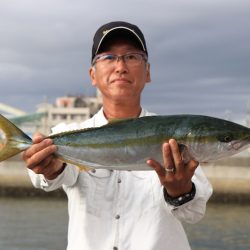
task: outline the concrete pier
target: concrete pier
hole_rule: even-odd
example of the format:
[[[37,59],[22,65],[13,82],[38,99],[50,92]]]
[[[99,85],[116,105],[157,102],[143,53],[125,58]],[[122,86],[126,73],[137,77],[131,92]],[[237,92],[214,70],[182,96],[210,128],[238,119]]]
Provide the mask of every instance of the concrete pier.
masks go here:
[[[208,178],[212,184],[214,191],[212,199],[213,201],[230,202],[250,203],[250,156],[247,151],[243,154],[215,162],[212,165],[211,163],[207,165],[202,165],[203,170]]]
[[[48,198],[59,197],[66,198],[65,193],[61,189],[51,192],[46,192],[40,189],[34,188],[29,178],[27,169],[24,163],[21,159],[20,154],[6,161],[0,163],[0,197],[12,197],[16,198],[31,197],[39,197]]]
[[[214,191],[211,201],[228,203],[229,202],[250,203],[250,161],[249,152],[238,156],[226,158],[227,159],[208,164],[202,164],[202,167],[206,175],[212,184]],[[59,190],[47,193],[42,190],[33,188],[24,163],[19,156],[18,156],[0,163],[0,196],[23,197],[66,197],[63,191]]]

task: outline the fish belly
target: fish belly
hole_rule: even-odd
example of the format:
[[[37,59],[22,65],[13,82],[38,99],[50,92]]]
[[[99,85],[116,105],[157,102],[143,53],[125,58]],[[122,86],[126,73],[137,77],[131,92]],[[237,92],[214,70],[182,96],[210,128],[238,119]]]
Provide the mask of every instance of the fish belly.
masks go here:
[[[149,159],[154,159],[162,163],[161,145],[141,145],[139,146],[127,146],[107,148],[91,148],[87,147],[81,148],[74,148],[66,146],[58,146],[58,155],[66,161],[76,165],[86,167],[92,169],[98,169],[121,170],[153,170],[150,166],[145,163]]]

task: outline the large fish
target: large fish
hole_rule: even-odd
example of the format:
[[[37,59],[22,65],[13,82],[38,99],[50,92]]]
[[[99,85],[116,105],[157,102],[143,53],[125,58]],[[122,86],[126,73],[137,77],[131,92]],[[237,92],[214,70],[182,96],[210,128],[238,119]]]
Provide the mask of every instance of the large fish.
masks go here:
[[[228,121],[212,117],[197,115],[173,115],[171,116],[151,116],[114,122],[98,128],[84,129],[60,133],[49,136],[57,147],[57,154],[63,161],[77,165],[84,168],[93,169],[98,168],[122,170],[152,170],[146,163],[147,159],[152,158],[162,162],[161,144],[173,137],[177,141],[183,151],[183,157],[188,156],[193,158],[200,162],[208,162],[236,154],[250,146],[250,129],[241,125]],[[32,145],[32,140],[17,127],[4,117],[0,115],[0,162],[26,149]]]

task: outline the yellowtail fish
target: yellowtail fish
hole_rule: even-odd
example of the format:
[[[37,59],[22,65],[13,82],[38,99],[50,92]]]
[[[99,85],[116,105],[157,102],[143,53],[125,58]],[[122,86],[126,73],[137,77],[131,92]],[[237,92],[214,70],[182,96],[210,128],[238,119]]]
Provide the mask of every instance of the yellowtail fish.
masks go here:
[[[80,167],[90,169],[99,169],[97,168],[120,170],[152,170],[146,163],[150,157],[162,163],[162,155],[161,146],[163,142],[167,141],[171,138],[175,139],[183,150],[187,152],[189,156],[200,162],[207,162],[230,156],[240,152],[250,146],[250,129],[241,125],[228,121],[212,117],[197,115],[173,115],[169,116],[151,116],[114,122],[98,128],[84,129],[60,133],[49,136],[57,147],[57,154],[63,161],[74,164]],[[0,162],[25,150],[32,145],[32,140],[24,133],[12,123],[0,114]]]

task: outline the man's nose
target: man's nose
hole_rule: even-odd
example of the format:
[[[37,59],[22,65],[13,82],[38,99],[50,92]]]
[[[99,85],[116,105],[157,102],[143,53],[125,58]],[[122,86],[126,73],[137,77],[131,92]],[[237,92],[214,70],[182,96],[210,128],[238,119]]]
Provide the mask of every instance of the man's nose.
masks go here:
[[[121,56],[117,58],[116,64],[115,68],[116,66],[116,71],[121,73],[122,72],[127,72],[128,70],[127,64],[126,63],[123,57],[122,58]]]

